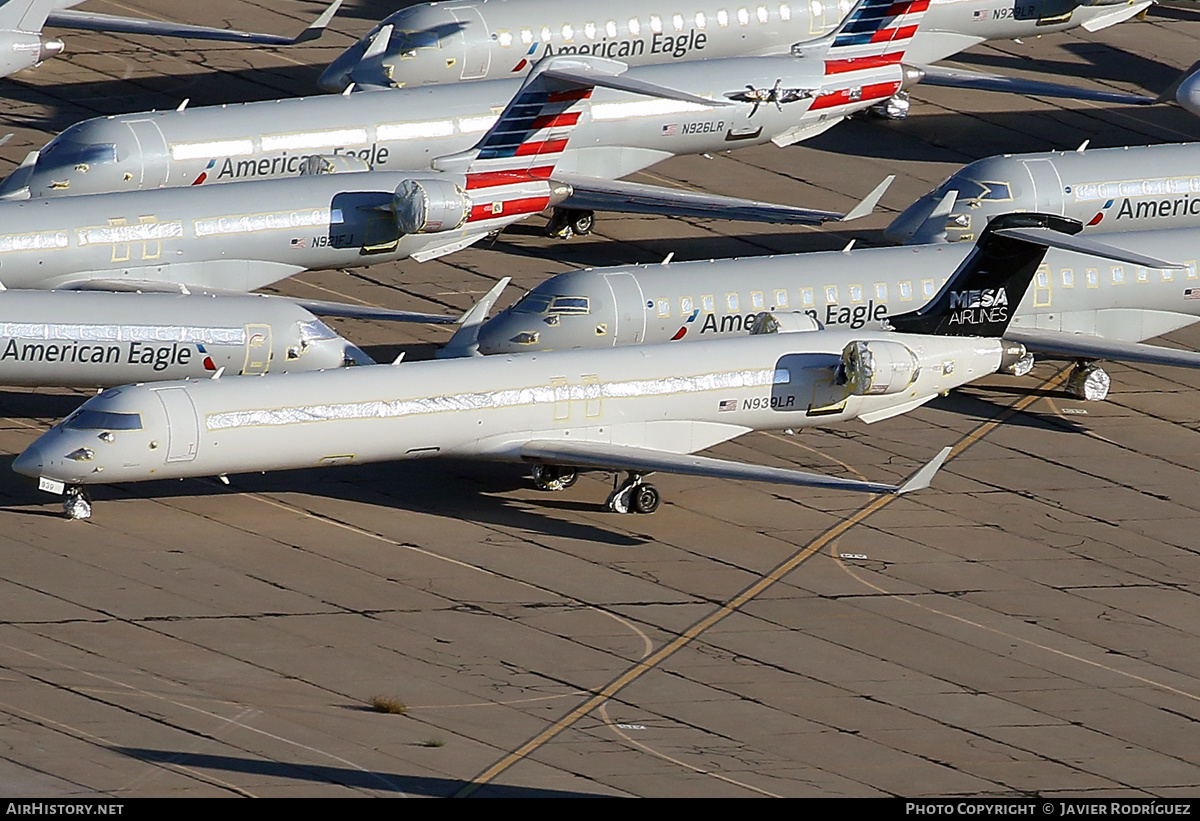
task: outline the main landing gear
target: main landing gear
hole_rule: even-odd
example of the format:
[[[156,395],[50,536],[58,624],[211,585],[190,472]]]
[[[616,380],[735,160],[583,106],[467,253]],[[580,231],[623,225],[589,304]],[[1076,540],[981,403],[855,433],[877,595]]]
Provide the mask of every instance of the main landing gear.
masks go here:
[[[1107,372],[1093,362],[1080,361],[1076,364],[1067,380],[1066,386],[1067,392],[1079,399],[1090,401],[1103,401],[1109,393],[1111,386],[1111,379]]]
[[[642,474],[630,472],[627,479],[618,485],[619,475],[614,478],[614,489],[606,503],[609,510],[619,513],[627,513],[634,512],[648,514],[655,512],[659,507],[661,500],[661,495],[654,485],[644,482]]]
[[[92,514],[92,504],[85,487],[76,485],[67,487],[62,507],[64,515],[68,520],[84,520],[90,518]]]
[[[619,472],[614,478],[614,490],[609,496],[606,503],[609,510],[619,513],[629,513],[634,512],[646,514],[656,512],[661,502],[661,495],[655,486],[643,481],[643,474],[630,472],[625,480],[621,483]],[[572,467],[541,464],[535,464],[532,469],[533,480],[538,489],[545,491],[562,491],[574,485],[578,477],[577,469]]]
[[[555,238],[568,239],[574,235],[587,235],[593,230],[595,222],[594,212],[589,210],[568,209],[555,207],[546,228],[546,235]]]

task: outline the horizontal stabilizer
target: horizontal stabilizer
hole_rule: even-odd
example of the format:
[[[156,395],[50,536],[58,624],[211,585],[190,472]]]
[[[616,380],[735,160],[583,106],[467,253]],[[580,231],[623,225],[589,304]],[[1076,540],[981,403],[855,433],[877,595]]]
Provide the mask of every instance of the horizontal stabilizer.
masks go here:
[[[296,304],[317,315],[324,316],[400,322],[410,322],[432,324],[451,324],[455,322],[455,317],[446,315],[396,310],[367,305],[354,305],[329,301],[312,300],[276,295],[263,295],[271,298],[287,300]]]
[[[1185,265],[1163,260],[1113,246],[1082,235],[1068,235],[1048,228],[1028,227],[997,229],[996,235],[1025,240],[1034,244],[1087,254],[1157,269],[1180,270],[1185,269]]]
[[[479,355],[478,348],[478,333],[487,318],[488,314],[503,291],[511,281],[511,277],[503,277],[477,302],[458,320],[460,327],[444,347],[435,354],[439,358],[454,358]]]
[[[840,478],[790,469],[740,463],[700,456],[674,453],[644,448],[601,444],[560,442],[542,440],[529,442],[520,448],[520,456],[527,461],[586,468],[630,471],[639,473],[664,472],[686,475],[754,481],[837,490],[873,493],[899,494],[925,488],[949,455],[950,448],[945,449],[902,484],[895,485]]]
[[[848,214],[776,204],[619,180],[608,180],[577,175],[556,174],[554,180],[570,184],[574,192],[559,205],[564,208],[658,215],[727,219],[779,224],[817,225],[830,221],[844,221],[866,215],[873,209],[892,178],[886,180]]]
[[[1102,359],[1120,362],[1183,367],[1188,368],[1200,368],[1200,352],[1138,343],[1107,339],[1091,335],[1047,330],[1010,328],[1003,338],[1007,341],[1021,342],[1031,353],[1071,359]]]
[[[1015,94],[1074,99],[1115,104],[1138,105],[1149,105],[1161,101],[1156,97],[1126,93],[1077,88],[1069,85],[1006,77],[948,67],[921,65],[920,69],[925,75],[920,82],[925,85],[1011,93]]]
[[[334,0],[315,21],[298,35],[293,37],[195,25],[64,9],[54,10],[47,15],[46,25],[90,31],[139,34],[267,45],[292,45],[317,39],[323,32],[344,0]]]
[[[710,107],[733,106],[732,102],[706,98],[623,75],[628,65],[616,61],[599,58],[573,59],[569,56],[544,58],[546,65],[540,73],[546,78],[558,80],[584,88],[598,86],[646,96],[687,102]]]

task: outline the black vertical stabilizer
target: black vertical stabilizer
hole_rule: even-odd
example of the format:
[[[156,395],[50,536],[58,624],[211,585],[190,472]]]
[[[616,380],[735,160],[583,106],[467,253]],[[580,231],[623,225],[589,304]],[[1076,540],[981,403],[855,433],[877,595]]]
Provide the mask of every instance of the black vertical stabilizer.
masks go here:
[[[1013,213],[994,218],[981,234],[974,248],[934,298],[926,305],[916,311],[890,317],[890,325],[897,331],[932,335],[998,337],[1002,336],[1047,252],[1047,246],[1016,236],[999,235],[998,230],[1017,228],[1043,228],[1074,235],[1082,230],[1082,223],[1062,216],[1037,213]]]

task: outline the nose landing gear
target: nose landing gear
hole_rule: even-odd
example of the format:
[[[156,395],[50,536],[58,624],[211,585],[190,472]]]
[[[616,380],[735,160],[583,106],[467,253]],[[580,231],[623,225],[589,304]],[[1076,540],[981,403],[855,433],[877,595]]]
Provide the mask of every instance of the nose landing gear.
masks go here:
[[[84,520],[90,518],[92,514],[92,506],[90,498],[84,486],[75,485],[67,488],[65,492],[65,497],[62,504],[64,517],[71,520]]]

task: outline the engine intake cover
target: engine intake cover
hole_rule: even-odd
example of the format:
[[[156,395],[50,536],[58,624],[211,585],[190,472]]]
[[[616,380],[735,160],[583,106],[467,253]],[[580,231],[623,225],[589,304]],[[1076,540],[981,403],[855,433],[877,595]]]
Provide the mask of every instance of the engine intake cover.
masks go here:
[[[920,370],[919,360],[916,354],[903,344],[896,342],[874,340],[850,342],[843,351],[842,360],[847,387],[852,393],[865,396],[895,394],[903,391],[916,380]]]
[[[403,234],[434,233],[453,230],[465,224],[470,213],[471,201],[462,187],[449,179],[408,179],[399,185],[393,197],[393,210],[397,226]]]

